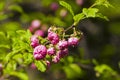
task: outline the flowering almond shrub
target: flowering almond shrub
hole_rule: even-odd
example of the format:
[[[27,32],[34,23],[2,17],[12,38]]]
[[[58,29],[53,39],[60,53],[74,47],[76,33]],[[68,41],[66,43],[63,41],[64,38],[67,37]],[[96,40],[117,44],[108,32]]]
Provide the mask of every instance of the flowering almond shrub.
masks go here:
[[[50,10],[54,11],[53,12],[53,13],[58,10],[60,6],[64,8],[62,12],[60,10],[60,16],[62,16],[62,18],[66,17],[68,14],[69,12],[71,16],[72,14],[73,23],[71,23],[71,26],[64,28],[58,25],[51,25],[47,30],[47,26],[46,24],[42,25],[42,21],[38,20],[34,20],[32,21],[30,26],[29,26],[28,30],[27,30],[7,31],[6,33],[2,32],[0,32],[0,36],[5,40],[2,40],[7,42],[7,44],[0,44],[0,47],[5,48],[5,50],[6,52],[4,57],[0,57],[0,76],[2,76],[3,80],[5,80],[9,78],[9,76],[15,76],[22,80],[29,80],[27,75],[24,69],[25,69],[25,67],[29,66],[33,69],[37,69],[43,72],[47,71],[51,66],[56,64],[56,65],[66,60],[65,58],[68,56],[68,60],[71,64],[73,61],[71,57],[68,55],[72,53],[69,50],[69,48],[73,47],[74,48],[78,46],[82,38],[84,33],[77,28],[79,22],[84,19],[89,18],[95,18],[97,17],[102,18],[108,20],[106,16],[102,15],[99,10],[96,6],[104,6],[108,7],[111,6],[107,0],[96,0],[94,4],[88,8],[83,8],[81,13],[75,14],[73,10],[71,5],[66,2],[62,1],[59,1],[59,5],[56,3],[55,2],[50,5]],[[66,69],[64,66],[63,68],[68,75],[72,74],[71,73],[67,73],[68,69],[71,69],[71,71],[74,67],[80,71],[80,69],[76,64],[72,64]],[[99,72],[98,67],[105,66],[104,70],[108,69],[108,71],[111,70],[112,72],[112,69],[105,65],[103,65],[95,67],[95,71],[97,71],[97,74],[100,74],[102,70],[100,71]],[[83,0],[76,0],[77,5],[81,6],[82,4],[83,6]],[[69,31],[70,29],[72,32],[73,33],[68,33]],[[77,70],[75,72],[79,74],[79,71],[78,73]],[[114,71],[114,75],[116,74]],[[96,62],[94,61],[93,61],[94,63]]]

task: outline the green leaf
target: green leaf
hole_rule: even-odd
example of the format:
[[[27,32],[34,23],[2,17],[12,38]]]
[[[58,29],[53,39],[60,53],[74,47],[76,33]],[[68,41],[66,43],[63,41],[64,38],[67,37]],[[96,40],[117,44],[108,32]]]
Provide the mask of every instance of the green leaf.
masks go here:
[[[73,63],[74,59],[72,56],[68,56],[67,59],[69,63]]]
[[[71,5],[70,5],[67,3],[63,1],[58,2],[60,3],[60,5],[64,7],[68,10],[69,10],[69,11],[72,15],[73,17],[74,15],[74,13],[72,8]]]
[[[28,14],[23,13],[20,17],[20,21],[24,23],[30,22],[31,18],[31,17],[35,17],[33,16],[30,17]],[[37,15],[37,17],[38,17],[38,16]]]
[[[107,1],[109,0],[96,0],[95,5],[100,5],[98,6],[103,5],[106,7],[114,7]]]
[[[4,45],[0,44],[0,49],[1,47],[4,48],[10,49],[10,46],[8,45]]]
[[[26,73],[13,71],[9,73],[9,74],[17,77],[21,79],[19,80],[29,80],[28,75]]]
[[[68,65],[63,67],[63,68],[66,74],[67,78],[72,79],[76,78],[80,78],[83,74],[83,72],[81,68],[76,64],[72,64]]]
[[[106,20],[109,21],[109,19],[105,16],[100,13],[99,13],[95,15],[97,16],[95,17],[98,17]]]
[[[83,11],[82,11],[84,15],[86,15],[87,18],[92,17],[96,17],[96,15],[99,10],[96,8],[92,8],[86,9],[88,8],[83,8]]]
[[[4,62],[6,62],[7,63],[12,57],[13,56],[19,52],[23,50],[23,48],[20,49],[16,50],[15,50],[7,54],[5,58],[4,57]]]
[[[9,46],[9,41],[6,36],[4,32],[0,32],[0,38],[1,36],[0,41],[0,47],[9,48],[9,47],[8,44]]]
[[[0,33],[0,37],[5,38],[5,33],[1,31]]]
[[[98,65],[93,69],[96,71],[102,74],[103,73],[104,75],[104,71],[108,72],[112,74],[116,74],[116,73],[112,68],[105,64],[101,64],[103,65]]]
[[[16,70],[17,63],[14,61],[12,60],[7,64],[5,69],[6,73],[9,73],[15,70]]]
[[[2,27],[4,31],[8,32],[9,31],[10,32],[15,31],[21,29],[21,25],[17,22],[8,22],[4,24],[3,25]]]
[[[17,5],[13,5],[9,6],[9,9],[12,10],[22,13],[23,13],[23,8],[22,10],[21,6]]]
[[[36,61],[35,59],[35,64],[38,70],[42,71],[40,72],[45,72],[46,71],[46,67],[44,63],[41,61]]]
[[[29,64],[33,62],[33,55],[30,53],[25,53],[23,54],[24,62],[25,64]]]
[[[27,32],[24,30],[17,30],[16,32],[19,34],[25,34]]]
[[[79,21],[83,19],[84,19],[84,15],[85,14],[81,13],[79,14],[78,14],[73,17],[74,21],[74,25],[78,24]]]

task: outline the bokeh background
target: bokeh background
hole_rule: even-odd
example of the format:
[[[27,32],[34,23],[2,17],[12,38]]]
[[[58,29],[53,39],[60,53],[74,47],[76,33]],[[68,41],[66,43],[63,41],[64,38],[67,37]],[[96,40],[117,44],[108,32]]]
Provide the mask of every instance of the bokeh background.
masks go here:
[[[107,0],[115,7],[111,7],[107,8],[102,6],[102,7],[97,6],[100,10],[101,13],[108,17],[109,21],[107,21],[103,19],[97,18],[92,19],[94,18],[85,19],[80,22],[78,26],[78,29],[82,31],[84,35],[79,44],[77,47],[71,48],[69,50],[69,56],[68,56],[62,60],[61,61],[60,63],[56,64],[52,64],[50,68],[45,72],[43,73],[37,70],[38,69],[32,69],[29,65],[26,69],[26,71],[28,75],[30,80],[107,80],[105,79],[112,80],[120,80],[120,1],[118,0]],[[66,28],[73,24],[73,20],[71,15],[66,9],[59,5],[59,0],[0,0],[0,31],[6,32],[9,31],[14,31],[22,29],[29,29],[33,20],[38,20],[40,21],[40,28],[44,30],[45,31],[47,31],[47,28],[53,25]],[[75,14],[80,13],[84,7],[89,7],[96,1],[94,0],[63,0],[65,1],[72,5]],[[0,49],[0,54],[5,53],[5,49]],[[10,80],[19,80],[16,78],[11,76]],[[2,38],[0,38],[0,43],[4,43],[6,41],[2,41]]]

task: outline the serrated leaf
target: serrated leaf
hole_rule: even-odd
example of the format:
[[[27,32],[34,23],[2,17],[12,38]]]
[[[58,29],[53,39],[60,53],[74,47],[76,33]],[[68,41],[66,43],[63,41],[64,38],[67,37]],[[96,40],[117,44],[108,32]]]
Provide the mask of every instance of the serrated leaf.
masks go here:
[[[61,1],[59,2],[61,6],[65,7],[72,15],[73,17],[74,15],[74,13],[72,8],[71,5],[63,1]]]
[[[88,8],[83,8],[83,11],[82,11],[85,16],[86,14],[87,19],[89,17],[96,17],[96,14],[99,10],[96,8],[92,8],[86,9]]]
[[[75,25],[82,19],[84,19],[84,15],[85,14],[82,13],[78,14],[73,17],[74,21],[74,25]]]
[[[41,61],[36,61],[35,59],[35,64],[38,70],[42,71],[40,72],[45,72],[46,71],[46,67],[44,63]]]
[[[21,6],[17,5],[12,5],[8,7],[10,8],[8,9],[12,10],[22,13],[23,13],[23,10]]]

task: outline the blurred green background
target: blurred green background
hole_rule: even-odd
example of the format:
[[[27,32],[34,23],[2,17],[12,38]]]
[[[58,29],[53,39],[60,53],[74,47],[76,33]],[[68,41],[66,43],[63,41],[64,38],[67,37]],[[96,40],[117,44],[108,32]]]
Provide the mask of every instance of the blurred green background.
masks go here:
[[[29,67],[26,70],[29,76],[29,80],[107,80],[105,79],[112,80],[120,80],[120,1],[118,0],[107,0],[115,7],[108,7],[110,8],[96,6],[100,9],[100,12],[109,18],[109,22],[99,18],[92,19],[94,18],[85,19],[80,22],[78,26],[78,29],[82,31],[84,35],[83,39],[80,42],[78,47],[72,48],[69,49],[69,56],[68,56],[58,64],[52,64],[50,68],[50,69],[43,73],[39,72],[38,70],[34,70]],[[41,21],[41,26],[47,25],[46,26],[48,27],[52,25],[54,25],[66,28],[70,26],[73,22],[72,17],[66,9],[59,5],[59,0],[0,0],[0,31],[6,32],[9,31],[14,31],[22,29],[28,29],[30,26],[32,21],[37,19]],[[63,0],[65,1],[72,5],[73,9],[74,10],[76,14],[82,11],[82,8],[87,7],[87,8],[91,6],[95,1],[96,0],[79,0],[82,1],[81,4],[76,3],[76,0]],[[6,53],[4,49],[0,49],[0,55],[4,53]],[[51,8],[54,2],[56,6],[57,4],[57,9]],[[0,44],[6,42],[1,40],[3,40],[4,39],[0,37]],[[9,79],[11,80],[19,80],[14,77]]]

